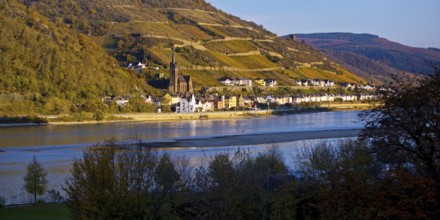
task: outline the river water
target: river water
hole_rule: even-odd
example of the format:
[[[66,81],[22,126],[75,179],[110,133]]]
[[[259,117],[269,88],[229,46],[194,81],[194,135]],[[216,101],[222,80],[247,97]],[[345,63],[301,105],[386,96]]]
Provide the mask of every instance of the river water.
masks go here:
[[[28,196],[23,191],[23,178],[27,165],[35,155],[48,172],[48,189],[60,190],[61,186],[68,174],[72,161],[76,158],[81,158],[83,148],[113,138],[124,141],[134,141],[140,139],[144,142],[154,142],[190,138],[197,138],[216,137],[228,135],[237,135],[311,131],[319,131],[345,129],[359,129],[364,126],[357,118],[359,112],[353,111],[346,112],[325,112],[239,119],[207,120],[176,121],[162,122],[142,122],[70,125],[54,125],[7,127],[0,127],[0,196],[4,196],[8,203],[19,203],[28,201]],[[233,150],[237,147],[224,146],[226,147],[195,147],[155,149],[159,152],[167,151],[174,157],[185,157],[190,159],[194,162],[202,158],[217,153]],[[314,141],[297,141],[278,144],[287,159],[294,149]],[[247,146],[244,142],[241,147],[254,152],[263,151],[266,145]]]

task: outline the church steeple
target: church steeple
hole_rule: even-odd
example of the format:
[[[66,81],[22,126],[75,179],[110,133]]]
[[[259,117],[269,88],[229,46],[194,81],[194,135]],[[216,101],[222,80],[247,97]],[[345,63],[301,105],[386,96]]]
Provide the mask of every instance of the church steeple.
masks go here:
[[[172,58],[170,64],[170,89],[171,91],[176,93],[180,92],[179,85],[179,75],[178,66],[175,57],[175,47],[173,47],[172,50]]]
[[[172,55],[170,65],[170,78],[169,87],[168,87],[170,92],[179,94],[180,93],[193,92],[192,81],[190,76],[185,76],[180,74],[179,71],[178,66],[175,55],[175,47],[174,47],[170,50],[172,50]]]
[[[172,51],[172,57],[171,64],[175,64],[175,49],[173,46]]]

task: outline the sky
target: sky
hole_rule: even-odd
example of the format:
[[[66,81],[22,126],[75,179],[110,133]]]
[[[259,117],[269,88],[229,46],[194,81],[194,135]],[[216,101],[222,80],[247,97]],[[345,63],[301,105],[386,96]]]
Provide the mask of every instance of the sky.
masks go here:
[[[402,44],[415,47],[433,47],[440,48],[440,0],[205,0],[217,8],[225,12],[239,17],[245,20],[254,22],[263,26],[270,31],[275,33],[280,36],[295,33],[341,32],[362,33],[367,33],[377,35]]]

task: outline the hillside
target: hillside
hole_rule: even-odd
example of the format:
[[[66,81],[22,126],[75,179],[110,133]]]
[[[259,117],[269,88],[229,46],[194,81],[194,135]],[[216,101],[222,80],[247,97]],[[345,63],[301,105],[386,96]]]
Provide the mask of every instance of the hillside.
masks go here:
[[[149,86],[135,75],[119,67],[118,62],[100,48],[89,38],[77,32],[55,24],[37,12],[20,4],[13,0],[0,0],[0,9],[0,113],[9,114],[47,113],[52,114],[65,113],[75,111],[75,106],[80,106],[89,111],[93,111],[95,100],[100,100],[102,96],[117,96],[129,94],[157,94],[158,91]]]
[[[149,67],[160,66],[165,77],[169,77],[167,68],[171,58],[171,50],[173,46],[178,47],[177,54],[177,60],[183,73],[192,76],[195,88],[199,89],[205,86],[215,86],[220,85],[218,79],[224,76],[236,78],[275,78],[283,85],[293,85],[292,79],[297,78],[307,79],[313,76],[338,82],[344,81],[348,82],[365,83],[363,79],[351,73],[327,58],[318,51],[307,45],[293,39],[280,38],[274,34],[251,22],[247,22],[218,10],[209,4],[202,0],[170,1],[172,0],[154,1],[114,0],[107,1],[101,0],[87,1],[83,0],[43,1],[21,0],[22,3],[44,15],[56,24],[88,35],[111,55],[116,58],[122,67],[134,62],[142,62],[147,63]],[[147,77],[151,77],[150,71],[146,71]]]
[[[388,81],[391,74],[407,73],[418,74],[430,74],[434,73],[434,69],[432,68],[432,64],[440,64],[440,50],[431,48],[427,49],[410,47],[393,42],[375,35],[365,34],[337,33],[318,33],[316,34],[295,34],[296,38],[322,50],[326,54],[330,57],[336,60],[353,72],[367,78],[371,76],[375,79],[381,81]]]

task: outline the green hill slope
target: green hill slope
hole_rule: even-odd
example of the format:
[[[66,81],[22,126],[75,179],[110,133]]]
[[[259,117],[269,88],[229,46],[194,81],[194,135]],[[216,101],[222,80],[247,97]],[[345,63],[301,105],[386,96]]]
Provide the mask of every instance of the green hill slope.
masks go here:
[[[172,46],[181,48],[177,51],[177,59],[184,74],[192,75],[196,89],[206,86],[212,86],[219,85],[218,78],[223,76],[255,78],[274,78],[279,80],[282,85],[293,85],[292,78],[310,78],[315,75],[319,75],[331,80],[364,83],[363,79],[352,74],[325,57],[320,52],[305,44],[293,39],[283,39],[253,23],[245,21],[216,9],[209,4],[202,0],[170,1],[172,0],[154,1],[114,0],[107,1],[99,0],[89,0],[41,1],[23,0],[22,3],[36,10],[49,18],[54,22],[90,36],[110,54],[118,60],[120,65],[127,65],[131,62],[141,61],[153,66],[161,66],[166,78]]]
[[[29,7],[25,7],[13,0],[0,0],[0,9],[0,112],[6,114],[50,113],[65,113],[78,110],[93,110],[98,100],[103,96],[114,96],[130,94],[156,94],[158,91],[149,86],[134,74],[120,68],[116,60],[109,55],[86,36],[75,31],[69,29],[63,25],[59,26],[55,24]]]

